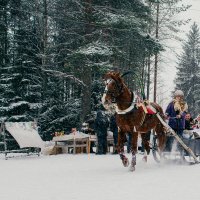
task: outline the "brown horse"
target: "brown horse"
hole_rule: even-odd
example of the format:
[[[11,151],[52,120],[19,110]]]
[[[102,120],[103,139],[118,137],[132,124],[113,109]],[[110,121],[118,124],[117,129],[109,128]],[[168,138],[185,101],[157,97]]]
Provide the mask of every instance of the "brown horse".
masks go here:
[[[165,130],[163,126],[158,119],[155,113],[148,114],[148,112],[145,112],[147,108],[143,104],[139,104],[136,100],[136,95],[130,91],[124,82],[120,74],[116,72],[108,72],[104,77],[106,85],[103,97],[102,98],[102,103],[107,110],[110,106],[115,105],[116,119],[117,124],[118,128],[118,152],[124,166],[127,167],[129,164],[128,158],[124,155],[124,151],[125,133],[132,133],[131,151],[132,155],[131,165],[130,170],[133,171],[135,170],[136,160],[137,147],[138,133],[142,134],[141,135],[142,141],[144,145],[146,153],[149,154],[150,150],[149,143],[146,139],[146,133],[151,130],[154,129],[157,135],[158,139],[158,147],[161,152],[164,147],[166,137]],[[158,104],[154,103],[150,103],[149,106],[153,107],[154,111],[157,112],[164,118],[163,110]],[[145,159],[148,157],[145,153]]]

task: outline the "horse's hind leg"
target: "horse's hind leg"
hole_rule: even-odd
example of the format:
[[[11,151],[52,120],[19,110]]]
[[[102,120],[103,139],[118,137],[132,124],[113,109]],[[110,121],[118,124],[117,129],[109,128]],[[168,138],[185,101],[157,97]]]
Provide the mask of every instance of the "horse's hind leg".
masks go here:
[[[164,150],[166,142],[166,135],[165,130],[163,125],[159,124],[158,124],[155,129],[156,133],[157,133],[158,143],[158,147],[160,152],[162,152]]]
[[[129,163],[129,161],[127,157],[125,156],[124,151],[125,136],[125,132],[124,134],[121,130],[119,130],[118,135],[118,152],[122,161],[122,162],[124,166],[124,167],[128,167]]]
[[[135,171],[136,159],[137,147],[138,133],[139,132],[133,132],[132,135],[132,143],[131,148],[132,158],[131,162],[130,171]]]
[[[143,157],[143,161],[147,162],[147,155],[149,155],[150,151],[150,139],[151,131],[149,131],[145,133],[141,133],[142,143],[142,144],[144,147],[145,152]]]

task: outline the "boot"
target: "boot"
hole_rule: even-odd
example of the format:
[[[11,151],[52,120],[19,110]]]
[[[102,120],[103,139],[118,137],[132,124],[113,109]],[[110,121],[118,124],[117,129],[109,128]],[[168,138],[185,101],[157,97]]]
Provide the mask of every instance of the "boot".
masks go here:
[[[98,155],[102,155],[103,153],[103,148],[102,144],[98,144],[98,151],[95,153]]]
[[[118,154],[117,147],[117,145],[114,145],[113,148],[113,154]]]

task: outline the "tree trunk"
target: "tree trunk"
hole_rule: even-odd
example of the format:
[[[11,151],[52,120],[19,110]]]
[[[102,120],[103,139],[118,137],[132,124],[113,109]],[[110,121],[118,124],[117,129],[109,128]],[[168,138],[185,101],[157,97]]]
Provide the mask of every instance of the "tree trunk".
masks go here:
[[[149,99],[150,95],[150,71],[151,59],[149,54],[147,62],[147,99]]]
[[[156,51],[155,57],[155,61],[154,76],[154,102],[156,102],[157,98],[157,76],[158,60],[158,54]],[[158,39],[159,22],[159,2],[157,2],[157,6],[156,17],[156,39]]]
[[[90,64],[87,64],[87,61],[83,67],[83,75],[82,79],[83,81],[86,86],[82,88],[82,112],[81,121],[83,122],[85,118],[85,116],[89,114],[91,111],[91,92],[92,76],[92,72]],[[91,6],[92,0],[85,0],[86,5],[85,8],[85,19],[86,23],[85,28],[85,38],[88,43],[89,43],[90,39],[90,34],[92,31],[91,20],[90,15],[91,17],[92,10]]]
[[[43,54],[42,65],[45,66],[46,66],[47,62],[47,58],[46,60],[47,55],[46,54],[47,50],[47,46],[48,34],[47,36],[48,30],[48,18],[47,13],[48,15],[47,8],[47,0],[44,0],[44,7],[43,22]]]
[[[41,25],[42,33],[42,46],[41,50],[42,56],[42,69],[45,69],[47,65],[47,49],[48,33],[48,5],[47,0],[43,0],[43,17]],[[48,90],[48,78],[44,71],[43,73],[42,71],[43,80],[43,84],[42,82],[43,88],[42,86],[43,90],[42,97],[43,101],[46,101],[46,94]]]

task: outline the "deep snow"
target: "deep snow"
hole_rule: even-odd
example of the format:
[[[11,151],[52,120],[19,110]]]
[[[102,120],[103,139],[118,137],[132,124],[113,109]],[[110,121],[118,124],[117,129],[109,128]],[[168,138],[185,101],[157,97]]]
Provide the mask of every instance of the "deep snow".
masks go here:
[[[142,156],[137,154],[137,167],[135,172],[131,172],[126,168],[123,167],[118,155],[106,154],[108,155],[80,154],[75,155],[67,154],[63,155],[34,157],[12,158],[6,161],[1,156],[0,163],[1,174],[0,183],[0,199],[3,200],[91,200],[122,200],[126,199],[145,200],[149,199],[156,200],[200,200],[199,184],[200,180],[200,165],[183,165],[161,164],[155,163],[151,154],[147,164],[142,161]]]

